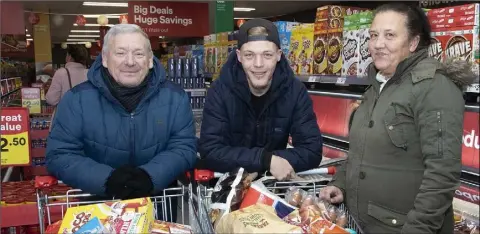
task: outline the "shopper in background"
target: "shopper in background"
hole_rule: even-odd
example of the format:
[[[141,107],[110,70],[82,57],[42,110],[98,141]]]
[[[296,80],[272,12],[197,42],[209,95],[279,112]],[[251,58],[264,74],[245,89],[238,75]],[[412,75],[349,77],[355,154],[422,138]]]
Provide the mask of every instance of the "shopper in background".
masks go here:
[[[89,54],[85,46],[81,45],[70,45],[67,50],[66,60],[66,64],[64,69],[60,69],[56,71],[52,79],[52,82],[45,97],[48,104],[56,106],[65,93],[70,89],[75,86],[86,81],[88,69],[86,69],[86,65],[88,58]]]
[[[196,161],[196,141],[193,117],[188,95],[178,86],[166,80],[166,73],[160,62],[153,56],[148,36],[135,24],[119,24],[112,27],[105,36],[102,52],[90,69],[88,75],[88,81],[75,87],[65,94],[58,106],[57,113],[52,130],[49,136],[46,157],[47,168],[50,173],[71,186],[93,194],[123,199],[163,194],[163,190],[173,183],[179,175],[192,168]]]
[[[355,113],[350,133],[350,147],[348,160],[345,166],[338,170],[331,185],[321,191],[321,197],[336,204],[345,201],[350,211],[367,233],[453,233],[454,226],[452,203],[454,193],[459,183],[461,171],[461,153],[464,105],[462,97],[462,87],[474,80],[471,68],[465,61],[452,61],[448,64],[443,64],[432,58],[428,58],[427,48],[430,43],[430,25],[424,12],[419,7],[410,7],[400,3],[389,3],[376,9],[370,31],[369,49],[372,56],[374,65],[370,66],[368,76],[373,85],[365,92],[363,100]]]
[[[235,53],[231,53],[221,72],[219,79],[214,82],[208,92],[204,109],[199,147],[199,151],[202,157],[202,161],[207,168],[219,172],[227,172],[239,167],[243,167],[249,172],[261,172],[270,171],[273,176],[280,180],[291,179],[296,171],[304,171],[319,166],[322,158],[322,139],[313,110],[311,101],[304,84],[296,78],[281,50],[277,28],[272,22],[262,19],[252,19],[242,25],[238,34],[238,49]],[[289,134],[292,136],[294,149],[286,149]]]

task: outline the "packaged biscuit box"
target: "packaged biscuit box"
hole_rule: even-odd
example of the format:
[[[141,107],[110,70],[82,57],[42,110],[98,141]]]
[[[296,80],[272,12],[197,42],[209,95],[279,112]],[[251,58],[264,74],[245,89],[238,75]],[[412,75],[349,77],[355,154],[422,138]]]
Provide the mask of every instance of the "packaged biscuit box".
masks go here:
[[[467,15],[465,16],[458,16],[446,18],[437,18],[429,19],[432,29],[433,30],[440,30],[442,29],[447,30],[451,28],[463,27],[468,26],[479,26],[479,15]]]
[[[154,234],[189,234],[193,233],[192,230],[193,229],[189,226],[175,223],[166,222],[158,220],[155,220],[152,227],[151,233]]]
[[[141,198],[129,200],[103,203],[99,204],[81,206],[68,208],[61,225],[58,233],[76,233],[81,227],[92,219],[97,218],[108,233],[150,233],[154,215],[153,212],[154,209],[151,200],[147,198]]]
[[[341,75],[342,65],[342,57],[341,53],[343,45],[343,29],[332,29],[328,31],[327,56],[328,65],[327,66],[327,74],[332,75]]]
[[[360,36],[359,31],[357,26],[351,26],[344,28],[343,35],[343,45],[342,58],[343,62],[341,76],[356,76],[357,74],[358,64],[360,60]]]
[[[291,36],[293,28],[301,23],[296,22],[278,21],[275,24],[278,30],[279,34],[281,49],[284,55],[287,56],[289,55],[290,43]]]
[[[475,74],[479,75],[479,58],[480,54],[479,47],[479,27],[474,27],[467,29],[461,28],[457,30],[448,31],[446,34],[450,36],[446,42],[444,51],[445,55],[445,59],[454,58],[459,58],[468,61],[472,63],[472,69]]]
[[[327,61],[327,54],[328,32],[328,21],[324,20],[315,23],[314,29],[313,54],[312,58],[313,60],[313,74],[326,74],[328,62]]]
[[[431,43],[428,48],[428,56],[434,58],[439,61],[442,62],[444,61],[444,51],[446,44],[446,43],[450,36],[449,36],[447,32],[443,31],[435,31],[431,33]]]
[[[286,55],[287,59],[290,61],[290,65],[295,74],[299,74],[299,68],[300,70],[297,59],[300,51],[301,37],[302,32],[301,29],[301,24],[294,27],[293,27],[290,40],[290,46],[289,50],[288,55]]]
[[[360,37],[359,42],[360,49],[359,50],[360,59],[357,71],[357,76],[359,77],[363,77],[367,75],[368,67],[373,61],[371,55],[369,51],[368,46],[370,39],[370,35],[369,31],[370,25],[366,24],[368,25],[360,25],[358,29],[358,33]]]

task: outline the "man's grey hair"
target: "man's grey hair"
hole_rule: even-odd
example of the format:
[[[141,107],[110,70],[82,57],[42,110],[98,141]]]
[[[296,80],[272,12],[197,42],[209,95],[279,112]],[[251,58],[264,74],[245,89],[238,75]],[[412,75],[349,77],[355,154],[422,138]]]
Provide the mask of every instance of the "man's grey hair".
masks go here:
[[[107,34],[105,35],[103,44],[102,53],[106,53],[108,50],[109,44],[111,39],[120,34],[131,33],[138,33],[142,35],[146,40],[146,46],[148,51],[150,55],[153,55],[152,49],[148,35],[137,25],[133,24],[116,24],[108,30]]]

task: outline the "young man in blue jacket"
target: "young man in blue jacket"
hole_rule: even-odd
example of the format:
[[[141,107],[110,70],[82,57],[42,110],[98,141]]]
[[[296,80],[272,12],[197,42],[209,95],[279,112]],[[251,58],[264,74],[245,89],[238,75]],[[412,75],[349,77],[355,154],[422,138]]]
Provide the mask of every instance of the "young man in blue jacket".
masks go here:
[[[199,149],[202,158],[202,162],[208,169],[220,172],[226,172],[242,166],[249,172],[264,172],[269,171],[277,180],[288,180],[297,172],[319,167],[322,157],[322,138],[312,106],[311,100],[303,83],[296,78],[280,48],[280,40],[276,26],[270,21],[262,19],[252,19],[243,24],[239,30],[237,37],[239,50],[230,54],[228,60],[221,70],[219,79],[214,82],[209,90],[204,108]],[[286,149],[289,135],[291,135],[294,148]]]
[[[179,175],[193,167],[196,161],[196,139],[192,112],[187,94],[178,86],[166,80],[166,72],[160,63],[153,55],[148,37],[138,26],[130,24],[118,24],[111,28],[105,37],[102,53],[96,60],[88,72],[88,81],[78,85],[65,94],[57,108],[56,114],[48,141],[46,160],[48,171],[54,176],[71,186],[99,196],[120,199],[142,197],[157,195],[174,182]]]

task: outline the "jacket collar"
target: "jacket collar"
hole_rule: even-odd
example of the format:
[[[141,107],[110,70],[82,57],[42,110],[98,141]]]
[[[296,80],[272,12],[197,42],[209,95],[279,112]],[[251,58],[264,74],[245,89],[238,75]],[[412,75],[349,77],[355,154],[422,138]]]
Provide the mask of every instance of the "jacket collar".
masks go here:
[[[154,55],[153,60],[153,67],[147,75],[149,81],[147,90],[145,95],[138,105],[136,109],[141,109],[142,105],[145,101],[149,99],[155,94],[156,94],[166,81],[166,74],[165,70],[157,58]],[[119,101],[115,99],[108,87],[104,78],[102,74],[102,69],[104,68],[102,64],[102,55],[96,57],[96,59],[89,70],[87,75],[87,79],[96,87],[103,96],[120,107],[123,108]]]
[[[396,70],[394,74],[387,82],[387,83],[396,82],[400,81],[403,76],[407,73],[411,71],[419,62],[428,57],[428,53],[427,49],[422,49],[412,54],[408,57],[398,64]],[[380,85],[376,78],[378,71],[375,67],[373,62],[369,65],[368,72],[368,78],[370,82],[377,92],[379,91],[380,87]]]

